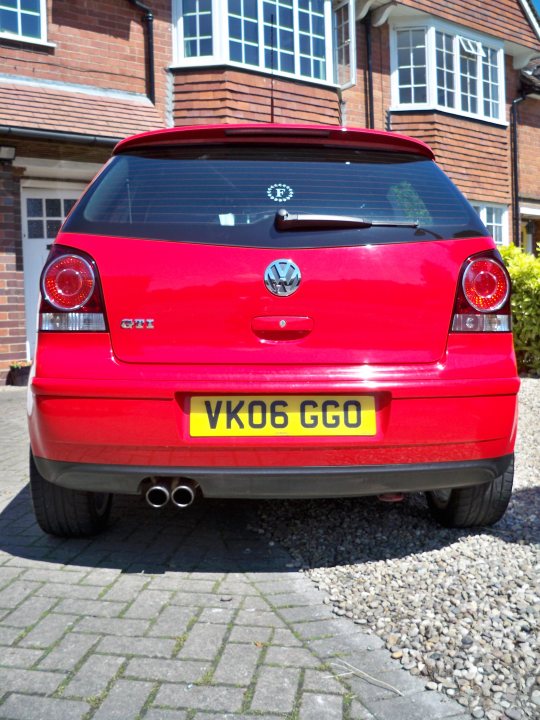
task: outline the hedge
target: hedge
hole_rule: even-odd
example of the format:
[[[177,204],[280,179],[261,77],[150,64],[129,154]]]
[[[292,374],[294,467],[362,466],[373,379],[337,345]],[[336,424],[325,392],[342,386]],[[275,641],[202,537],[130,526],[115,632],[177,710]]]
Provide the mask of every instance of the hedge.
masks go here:
[[[512,280],[512,309],[514,325],[514,340],[519,371],[540,375],[540,259],[531,254],[522,251],[513,245],[501,247],[500,250]]]

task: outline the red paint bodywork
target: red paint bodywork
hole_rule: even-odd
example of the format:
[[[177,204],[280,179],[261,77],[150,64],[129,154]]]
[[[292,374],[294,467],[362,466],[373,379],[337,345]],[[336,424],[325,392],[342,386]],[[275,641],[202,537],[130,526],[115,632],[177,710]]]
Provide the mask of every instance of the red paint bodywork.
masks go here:
[[[381,465],[459,461],[501,457],[513,452],[516,429],[516,397],[518,386],[511,333],[456,334],[449,332],[460,269],[469,256],[496,247],[487,237],[388,245],[284,250],[214,246],[60,233],[56,242],[91,254],[98,267],[110,333],[40,333],[32,383],[29,429],[34,456],[75,463],[209,467],[275,467]],[[191,393],[269,395],[304,394],[368,394],[376,397],[378,431],[374,438],[190,438],[188,428],[187,402]],[[181,142],[297,142],[297,138],[281,134],[288,126],[167,129],[120,142],[116,152],[145,145]],[[303,142],[375,147],[432,156],[428,147],[418,141],[375,131],[353,131],[318,127],[302,129]],[[289,298],[272,297],[261,280],[268,264],[279,257],[289,257],[302,267],[303,281],[297,292]],[[122,318],[154,318],[155,329],[122,330]],[[288,320],[287,332],[280,335],[279,318]]]

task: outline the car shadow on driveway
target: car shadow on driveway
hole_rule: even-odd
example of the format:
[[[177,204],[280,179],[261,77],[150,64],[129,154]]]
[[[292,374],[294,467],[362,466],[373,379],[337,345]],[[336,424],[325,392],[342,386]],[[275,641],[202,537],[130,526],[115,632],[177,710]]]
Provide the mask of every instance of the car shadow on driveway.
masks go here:
[[[301,568],[328,567],[393,559],[440,549],[455,543],[472,534],[495,536],[508,543],[531,542],[538,540],[540,525],[540,487],[514,492],[510,507],[502,521],[492,528],[456,530],[442,528],[431,519],[423,495],[412,495],[399,504],[383,503],[372,497],[335,500],[258,501],[203,500],[184,510],[169,506],[158,511],[150,509],[140,497],[128,496],[115,497],[110,528],[94,538],[72,539],[55,538],[44,534],[36,524],[31,505],[29,487],[25,486],[0,513],[0,551],[19,558],[69,566],[112,568],[127,573],[160,574],[170,572],[293,572]]]

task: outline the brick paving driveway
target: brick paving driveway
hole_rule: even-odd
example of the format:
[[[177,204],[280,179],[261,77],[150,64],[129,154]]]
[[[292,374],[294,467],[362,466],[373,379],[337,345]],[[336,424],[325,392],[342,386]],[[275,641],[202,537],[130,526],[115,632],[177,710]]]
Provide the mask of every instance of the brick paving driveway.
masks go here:
[[[400,668],[377,637],[365,635],[349,619],[336,619],[307,579],[297,572],[289,555],[256,533],[256,502],[203,502],[183,512],[172,508],[153,513],[139,497],[117,500],[110,530],[93,540],[61,540],[45,536],[34,523],[28,489],[25,391],[6,387],[0,391],[0,718],[22,720],[65,720],[207,720],[221,718],[312,720],[429,720],[470,718],[456,702],[424,689],[424,683]],[[400,694],[354,675],[339,678],[336,664],[343,660],[399,690]]]

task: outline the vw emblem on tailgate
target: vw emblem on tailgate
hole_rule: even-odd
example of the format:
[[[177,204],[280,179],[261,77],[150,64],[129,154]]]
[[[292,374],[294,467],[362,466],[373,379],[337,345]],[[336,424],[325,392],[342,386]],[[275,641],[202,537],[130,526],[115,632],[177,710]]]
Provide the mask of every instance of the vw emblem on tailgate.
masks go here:
[[[297,265],[289,259],[278,259],[270,264],[266,269],[264,276],[265,285],[270,292],[278,296],[286,296],[290,295],[296,291],[301,281],[301,274]]]

